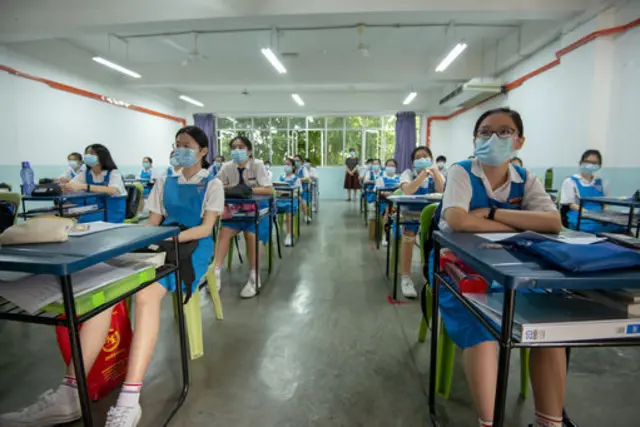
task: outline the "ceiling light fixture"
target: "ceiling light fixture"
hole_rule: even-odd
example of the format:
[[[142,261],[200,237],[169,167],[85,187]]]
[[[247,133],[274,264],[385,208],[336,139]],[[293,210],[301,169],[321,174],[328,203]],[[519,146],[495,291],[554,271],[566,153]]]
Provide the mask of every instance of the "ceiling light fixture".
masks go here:
[[[445,71],[448,66],[467,48],[467,44],[461,42],[456,45],[449,53],[440,63],[435,70],[437,72],[441,72]]]
[[[407,105],[411,103],[417,95],[417,92],[410,92],[403,102],[404,105]]]
[[[97,56],[92,58],[93,61],[124,74],[137,79],[142,77],[141,75],[133,71],[100,57]]]
[[[295,93],[291,95],[294,100],[299,106],[303,106],[305,105],[302,99],[299,94]]]
[[[270,48],[262,48],[261,51],[262,53],[268,60],[277,71],[281,74],[286,74],[287,70],[274,53]]]
[[[180,95],[179,98],[180,99],[186,102],[199,107],[204,107],[204,104],[201,102],[185,95]]]

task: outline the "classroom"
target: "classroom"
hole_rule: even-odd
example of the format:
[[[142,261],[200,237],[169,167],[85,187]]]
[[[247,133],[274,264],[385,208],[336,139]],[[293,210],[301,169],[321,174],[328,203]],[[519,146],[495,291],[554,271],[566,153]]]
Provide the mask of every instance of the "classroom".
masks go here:
[[[0,125],[4,132],[0,162],[0,427],[205,427],[638,427],[640,421],[640,218],[640,106],[640,0],[416,1],[183,0],[85,1],[8,0],[0,3]]]

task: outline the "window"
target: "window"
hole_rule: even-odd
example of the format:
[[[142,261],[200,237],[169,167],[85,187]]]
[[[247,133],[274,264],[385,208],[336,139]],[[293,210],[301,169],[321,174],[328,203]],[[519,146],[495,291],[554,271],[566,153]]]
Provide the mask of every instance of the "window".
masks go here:
[[[303,117],[292,117],[290,118],[289,119],[289,129],[294,130],[301,130],[305,129],[306,123],[306,119]]]
[[[361,157],[362,139],[362,130],[353,131],[355,130],[347,130],[346,133],[346,150],[355,149],[357,157]]]
[[[345,155],[345,150],[343,146],[344,140],[344,132],[341,130],[337,131],[335,130],[329,130],[327,133],[326,143],[327,151],[327,158],[326,165],[331,166],[341,165],[344,163]]]
[[[271,160],[270,159],[269,147],[270,133],[268,130],[255,130],[251,132],[249,137],[253,145],[253,155],[254,159],[259,159],[263,161]]]
[[[271,117],[270,122],[271,127],[277,129],[281,129],[285,130],[288,129],[288,117]]]
[[[218,132],[219,136],[219,155],[222,155],[227,161],[230,157],[230,143],[235,136],[235,132],[228,130],[221,130]]]
[[[272,156],[271,161],[275,164],[283,164],[284,160],[288,153],[288,140],[287,131],[277,131],[271,134],[271,150]]]
[[[255,129],[262,130],[266,130],[270,129],[270,120],[267,116],[266,118],[254,118],[253,121],[253,128]]]
[[[308,154],[306,157],[310,158],[312,164],[317,166],[323,164],[322,159],[322,142],[324,131],[318,130],[308,130]]]
[[[250,118],[238,118],[236,119],[235,128],[238,129],[248,130],[253,128],[252,125],[252,118],[248,117]]]
[[[220,129],[233,129],[235,125],[235,119],[228,117],[218,117],[217,122],[217,128]]]
[[[363,122],[362,117],[358,116],[353,116],[355,117],[346,117],[346,128],[349,129],[362,129],[363,125]]]
[[[374,130],[368,129],[366,132],[366,151],[365,158],[379,158],[380,154],[380,150],[381,132],[380,130]]]
[[[295,130],[291,132],[294,150],[294,154],[302,156],[303,158],[306,157],[307,147],[306,149],[307,141],[307,134],[306,130]]]
[[[327,117],[326,120],[326,125],[328,129],[338,129],[342,130],[344,127],[344,117]]]

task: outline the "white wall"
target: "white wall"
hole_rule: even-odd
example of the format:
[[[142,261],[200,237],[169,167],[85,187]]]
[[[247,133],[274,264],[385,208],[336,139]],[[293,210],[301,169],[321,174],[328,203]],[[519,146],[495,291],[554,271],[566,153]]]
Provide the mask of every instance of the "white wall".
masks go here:
[[[528,167],[538,172],[550,167],[557,169],[556,182],[576,169],[580,156],[586,149],[595,148],[602,150],[604,158],[603,176],[611,181],[612,193],[627,194],[640,187],[640,140],[636,137],[640,108],[640,26],[620,35],[601,38],[587,44],[562,57],[559,65],[527,81],[519,88],[446,121],[433,121],[431,132],[431,145],[435,155],[444,154],[451,161],[462,160],[471,154],[474,121],[485,111],[498,106],[508,106],[519,111],[523,117],[526,141],[520,156]],[[610,9],[519,64],[501,77],[508,83],[553,60],[557,50],[572,43],[592,31],[614,25],[621,15],[626,17],[622,23],[631,22],[640,15],[640,9],[636,7],[622,11]]]
[[[158,165],[167,165],[174,134],[181,127],[180,123],[115,106],[80,96],[53,89],[42,83],[14,76],[0,70],[0,128],[3,132],[0,161],[0,181],[18,182],[16,171],[23,160],[31,161],[37,176],[41,177],[63,172],[67,154],[73,151],[83,152],[85,146],[92,143],[101,143],[108,147],[122,172],[138,172],[142,156],[151,156]],[[46,78],[168,114],[184,117],[165,104],[115,87],[106,86],[59,71],[46,65],[17,54],[0,46],[0,63],[23,72]]]

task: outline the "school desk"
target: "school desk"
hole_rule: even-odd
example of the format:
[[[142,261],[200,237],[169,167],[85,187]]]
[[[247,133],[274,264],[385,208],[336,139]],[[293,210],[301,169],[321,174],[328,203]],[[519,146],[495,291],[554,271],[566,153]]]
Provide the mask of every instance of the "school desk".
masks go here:
[[[287,186],[281,184],[273,186],[276,191],[276,202],[279,198],[280,200],[287,199],[291,202],[292,209],[291,213],[293,216],[293,211],[294,201],[297,197],[298,207],[300,207],[301,187],[299,186]],[[292,239],[292,247],[294,247],[300,237],[300,231],[301,233],[300,224],[300,212],[298,212],[297,219],[297,226],[298,234],[295,239]],[[278,243],[278,249],[280,247]]]
[[[55,314],[42,311],[32,314],[26,312],[0,297],[0,319],[29,323],[64,326],[68,328],[74,366],[77,375],[79,398],[82,411],[82,422],[85,427],[94,426],[91,410],[79,336],[79,325],[150,285],[159,279],[175,273],[176,283],[180,283],[179,263],[157,269],[155,278],[84,314],[77,317],[72,285],[72,274],[83,269],[169,238],[173,239],[177,255],[179,248],[177,237],[180,230],[176,227],[156,227],[130,226],[123,228],[118,228],[81,237],[70,237],[67,242],[57,243],[6,246],[0,247],[0,270],[27,272],[37,274],[48,274],[58,276],[62,290],[65,313],[64,319]],[[183,383],[180,396],[162,425],[166,426],[185,401],[189,384],[188,361],[189,354],[188,350],[183,309],[178,311],[178,320]],[[176,286],[177,300],[182,301],[182,286]]]
[[[393,187],[375,188],[376,193],[375,204],[376,226],[375,234],[376,244],[376,249],[380,249],[380,245],[381,235],[380,230],[381,226],[380,221],[381,214],[380,213],[380,203],[382,199],[387,199],[381,193],[392,193],[400,187],[398,186],[391,186]]]
[[[432,284],[432,312],[431,325],[439,325],[439,286],[445,286],[496,339],[499,347],[498,373],[494,414],[494,427],[505,427],[505,413],[510,357],[510,353],[513,348],[528,347],[571,347],[640,346],[640,334],[621,339],[568,341],[564,342],[534,342],[522,343],[512,335],[514,314],[517,309],[515,302],[516,290],[531,288],[555,290],[565,289],[570,290],[640,288],[640,270],[623,270],[594,273],[573,273],[553,268],[536,257],[522,252],[515,252],[494,244],[472,233],[443,233],[439,231],[433,234],[434,246],[435,284]],[[444,280],[445,273],[439,270],[439,254],[442,247],[450,249],[462,261],[490,282],[494,281],[504,286],[504,303],[500,331],[482,315],[480,310],[466,299],[457,289]],[[433,425],[439,426],[435,409],[438,333],[431,333],[430,383],[429,388],[429,410]],[[565,426],[576,426],[571,420],[565,417]]]
[[[102,198],[105,206],[109,195],[105,193],[83,192],[77,192],[73,193],[64,193],[58,196],[48,196],[44,197],[32,196],[22,196],[22,217],[25,220],[32,216],[47,214],[53,214],[61,217],[74,218],[90,213],[104,212],[104,221],[107,222],[108,215],[106,208],[99,208],[87,212],[75,213],[68,212],[67,208],[85,205],[88,198]],[[40,208],[27,211],[26,206],[26,202],[49,202],[54,204],[54,207]],[[71,203],[75,206],[65,206],[65,203]]]
[[[582,218],[589,219],[604,223],[619,225],[625,227],[628,234],[632,234],[632,228],[636,229],[635,237],[638,238],[640,233],[640,217],[635,213],[635,209],[640,208],[640,201],[635,201],[630,199],[626,199],[606,197],[586,197],[580,199],[579,209],[576,229],[580,231],[580,226]],[[615,206],[629,208],[628,212],[605,211],[595,212],[591,211],[583,212],[584,203],[599,203],[603,205]]]

